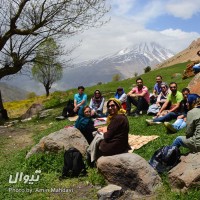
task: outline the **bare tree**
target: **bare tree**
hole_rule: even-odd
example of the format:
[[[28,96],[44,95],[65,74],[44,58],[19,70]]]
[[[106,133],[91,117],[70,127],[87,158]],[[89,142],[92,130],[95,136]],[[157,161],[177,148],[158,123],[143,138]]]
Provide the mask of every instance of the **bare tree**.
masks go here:
[[[107,21],[103,18],[109,10],[106,4],[106,0],[0,0],[0,80],[4,77],[15,74],[30,66],[35,60],[35,51],[39,44],[47,38],[51,37],[55,38],[70,37],[86,29],[93,27],[99,27]]]
[[[20,71],[25,67],[29,66],[35,59],[35,51],[39,44],[47,38],[50,37],[58,38],[65,37],[70,37],[79,32],[92,27],[101,26],[105,21],[103,17],[108,11],[106,4],[106,0],[0,0],[0,40],[0,79],[6,76],[14,74]]]

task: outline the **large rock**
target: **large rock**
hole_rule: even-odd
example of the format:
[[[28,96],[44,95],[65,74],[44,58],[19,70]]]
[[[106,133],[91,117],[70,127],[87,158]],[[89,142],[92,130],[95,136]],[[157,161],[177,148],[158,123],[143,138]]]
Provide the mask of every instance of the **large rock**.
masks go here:
[[[200,73],[198,73],[198,75],[197,73],[193,79],[192,79],[188,85],[188,89],[189,88],[191,93],[195,93],[199,95],[200,95]]]
[[[65,128],[50,134],[49,135],[42,138],[38,144],[34,146],[26,156],[26,158],[28,158],[33,154],[40,152],[46,152],[44,151],[51,152],[56,152],[56,153],[60,151],[69,149],[70,147],[74,147],[78,149],[82,154],[83,156],[86,152],[86,149],[88,145],[87,141],[86,140],[79,130],[75,128],[69,127],[70,128]]]
[[[198,63],[200,62],[198,61],[192,61],[194,62],[189,62],[191,63],[187,64],[186,70],[184,70],[182,77],[182,79],[186,79],[195,75],[193,70],[193,66]]]
[[[44,107],[40,104],[33,103],[35,104],[32,104],[28,110],[27,109],[26,113],[24,113],[21,117],[22,120],[33,117],[34,116],[38,114],[43,108]]]
[[[136,191],[138,194],[143,195],[148,195],[153,193],[156,187],[160,184],[161,184],[161,179],[156,171],[149,165],[147,161],[138,155],[133,153],[123,153],[125,154],[113,155],[115,156],[100,157],[97,162],[97,167],[98,169],[108,181],[109,183],[118,185],[122,187],[124,189],[130,189]]]
[[[172,169],[170,170],[169,175],[169,179],[172,186],[176,189],[187,190],[188,188],[196,186],[199,187],[200,181],[200,153],[196,153],[194,154],[190,154],[186,156],[182,156],[181,158],[181,162],[176,166]]]
[[[117,198],[120,197],[123,193],[122,187],[116,185],[110,184],[109,185],[103,188],[97,192],[98,199],[101,200],[115,199],[119,199]]]

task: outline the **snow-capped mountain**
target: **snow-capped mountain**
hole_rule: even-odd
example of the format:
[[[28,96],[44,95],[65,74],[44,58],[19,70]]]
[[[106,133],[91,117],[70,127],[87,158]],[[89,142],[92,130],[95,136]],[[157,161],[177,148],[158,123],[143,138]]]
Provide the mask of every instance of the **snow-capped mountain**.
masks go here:
[[[59,81],[54,84],[51,91],[56,90],[63,90],[73,88],[75,88],[80,85],[89,86],[95,85],[100,82],[104,83],[109,82],[112,80],[113,75],[118,74],[120,75],[121,79],[123,79],[135,76],[135,73],[140,74],[144,73],[144,68],[149,66],[153,69],[157,64],[161,63],[174,55],[174,53],[169,50],[164,48],[158,44],[154,42],[146,43],[148,42],[125,48],[112,54],[101,57],[100,58],[82,62],[74,65],[70,68],[66,68],[63,73],[63,78]],[[27,77],[20,76],[9,81],[9,84],[17,85],[22,88],[28,91],[33,91],[40,94],[44,94],[45,92],[43,86],[37,82]],[[23,83],[26,82],[26,84]]]
[[[91,60],[76,64],[73,67],[73,69],[67,69],[64,73],[63,79],[61,83],[63,87],[67,84],[67,88],[76,87],[80,85],[90,86],[98,83],[99,82],[108,82],[112,80],[112,76],[119,73],[122,79],[133,77],[135,73],[140,74],[144,73],[144,68],[149,66],[153,69],[157,64],[161,63],[174,55],[175,54],[171,51],[154,42],[146,43],[141,43],[128,48],[123,49],[113,54],[103,56],[97,59]]]

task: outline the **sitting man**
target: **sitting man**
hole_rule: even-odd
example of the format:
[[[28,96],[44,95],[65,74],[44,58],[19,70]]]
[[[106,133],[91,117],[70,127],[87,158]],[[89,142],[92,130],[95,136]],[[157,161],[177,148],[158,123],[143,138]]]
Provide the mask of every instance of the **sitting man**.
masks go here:
[[[127,115],[130,116],[131,107],[131,103],[136,106],[136,109],[134,115],[135,116],[137,117],[140,113],[140,111],[148,110],[150,100],[150,96],[148,90],[149,89],[145,86],[143,86],[143,82],[142,78],[137,78],[136,81],[137,86],[132,89],[127,95]]]
[[[87,103],[87,95],[85,94],[84,93],[85,88],[83,86],[79,86],[78,89],[78,93],[74,95],[74,111],[77,115],[78,113],[78,112],[80,108],[80,107],[84,107]]]
[[[183,96],[181,92],[177,91],[177,84],[175,82],[171,82],[170,84],[170,88],[171,92],[168,96],[167,99],[163,105],[160,110],[157,114],[157,117],[152,120],[146,120],[147,124],[150,125],[159,124],[163,122],[173,120],[171,119],[176,119],[180,114],[179,112],[178,114],[178,109],[180,106],[181,101],[183,100]],[[169,104],[171,104],[170,108],[164,116],[161,116],[161,113],[166,109]]]
[[[156,78],[156,84],[154,86],[153,92],[150,98],[150,103],[152,104],[156,103],[157,97],[161,92],[161,91],[162,76],[161,75],[157,75]]]

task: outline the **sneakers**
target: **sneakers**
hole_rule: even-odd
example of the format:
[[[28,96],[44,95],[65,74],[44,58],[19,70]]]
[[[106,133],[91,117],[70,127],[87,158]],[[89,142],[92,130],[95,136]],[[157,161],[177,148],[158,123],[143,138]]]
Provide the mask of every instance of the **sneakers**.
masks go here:
[[[152,120],[145,119],[147,120],[145,120],[148,126],[149,124],[150,126],[153,125],[158,125],[163,123],[161,122],[155,122]]]
[[[176,131],[178,130],[174,128],[173,125],[168,122],[164,122],[164,126],[165,126],[167,130],[169,130],[174,133],[178,132]]]

